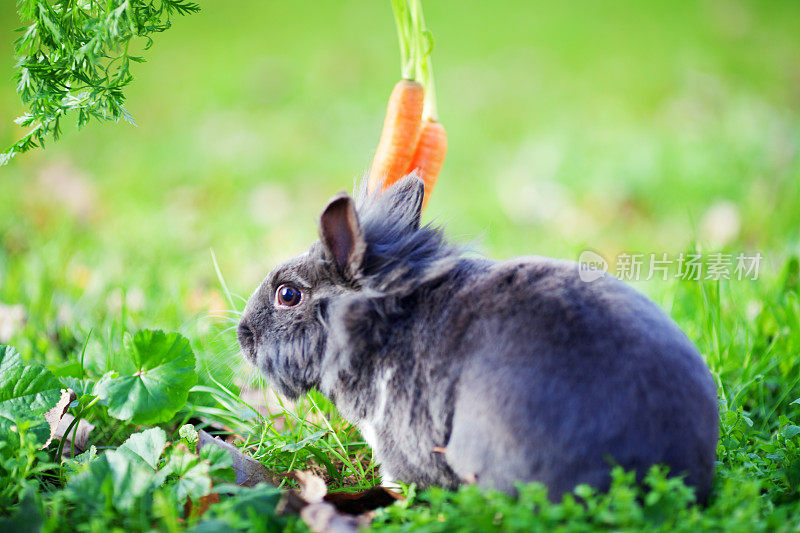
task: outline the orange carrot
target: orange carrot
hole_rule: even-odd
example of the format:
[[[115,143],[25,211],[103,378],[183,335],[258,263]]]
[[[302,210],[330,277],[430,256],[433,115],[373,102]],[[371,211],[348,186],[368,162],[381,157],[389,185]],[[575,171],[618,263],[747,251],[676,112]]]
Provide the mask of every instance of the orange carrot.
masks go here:
[[[380,187],[385,189],[404,176],[411,161],[420,136],[421,125],[424,97],[424,90],[421,84],[415,81],[404,79],[396,84],[390,97],[381,136],[368,178],[368,191],[373,191]]]
[[[423,124],[418,144],[408,168],[408,173],[416,171],[425,184],[425,190],[423,202],[423,210],[427,204],[441,170],[447,151],[447,136],[443,126],[434,120],[428,119]]]

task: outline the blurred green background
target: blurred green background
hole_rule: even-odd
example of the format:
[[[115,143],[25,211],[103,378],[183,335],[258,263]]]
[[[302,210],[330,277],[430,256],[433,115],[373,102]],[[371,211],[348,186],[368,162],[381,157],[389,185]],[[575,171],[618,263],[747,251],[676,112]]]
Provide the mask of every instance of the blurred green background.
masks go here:
[[[213,314],[227,308],[209,252],[213,249],[231,292],[246,297],[275,263],[305,249],[316,236],[316,216],[329,195],[351,186],[367,167],[378,138],[389,92],[399,76],[397,43],[389,1],[364,0],[341,2],[201,2],[201,14],[178,18],[171,30],[157,37],[144,65],[136,65],[127,107],[138,124],[93,124],[81,131],[68,126],[62,139],[0,168],[0,304],[21,305],[28,322],[8,335],[23,353],[58,361],[92,328],[112,338],[114,326],[179,328],[200,342]],[[426,0],[425,18],[435,38],[434,59],[440,117],[449,132],[450,151],[425,218],[447,224],[449,234],[462,240],[480,237],[480,249],[495,259],[534,253],[574,259],[587,247],[611,259],[621,251],[677,254],[697,243],[707,250],[762,251],[765,271],[777,271],[800,243],[800,159],[800,2],[477,2]],[[11,0],[0,2],[0,145],[7,146],[23,132],[11,122],[24,111],[14,91],[12,29],[20,25]],[[657,283],[639,283],[641,288],[664,303]]]

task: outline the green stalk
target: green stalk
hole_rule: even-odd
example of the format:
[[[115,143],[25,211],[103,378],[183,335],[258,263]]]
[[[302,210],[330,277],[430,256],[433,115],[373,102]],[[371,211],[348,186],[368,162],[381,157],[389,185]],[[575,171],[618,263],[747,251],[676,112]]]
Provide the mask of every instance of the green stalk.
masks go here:
[[[425,89],[425,100],[423,116],[423,120],[429,119],[434,121],[438,119],[431,58],[433,40],[425,25],[421,0],[391,0],[397,30],[401,61],[401,74],[402,78],[420,82]]]
[[[391,0],[397,31],[400,51],[401,65],[401,75],[403,79],[416,80],[415,70],[415,63],[413,53],[413,48],[409,7],[407,0]]]
[[[433,39],[425,24],[421,0],[411,0],[411,11],[414,28],[414,33],[416,44],[416,66],[418,74],[418,79],[423,85],[425,89],[425,100],[424,105],[423,120],[430,119],[436,121],[438,117],[436,106],[436,101],[431,58],[433,46]]]
[[[61,438],[57,450],[56,459],[60,465],[63,452],[65,442],[67,439],[70,431],[75,427],[76,427],[80,420],[78,417],[74,417],[74,418],[70,425],[69,425]],[[74,457],[74,441],[72,442],[73,455]]]

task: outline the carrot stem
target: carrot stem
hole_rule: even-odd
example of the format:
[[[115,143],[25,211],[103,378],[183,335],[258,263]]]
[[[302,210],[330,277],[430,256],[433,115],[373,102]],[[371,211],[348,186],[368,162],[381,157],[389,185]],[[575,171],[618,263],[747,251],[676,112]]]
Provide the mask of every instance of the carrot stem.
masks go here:
[[[392,7],[395,20],[399,43],[401,64],[401,75],[403,79],[416,80],[415,60],[412,47],[413,37],[412,32],[411,15],[407,0],[391,0]]]
[[[391,0],[399,42],[402,80],[397,84],[390,98],[381,138],[369,173],[368,190],[372,191],[389,186],[407,173],[417,171],[425,184],[424,208],[435,185],[447,151],[447,137],[443,126],[438,121],[431,55],[433,47],[433,39],[425,24],[421,0]]]
[[[421,82],[425,90],[425,107],[423,119],[438,120],[436,105],[436,99],[433,76],[432,61],[433,39],[425,24],[421,0],[410,0],[409,8],[414,42],[414,60],[417,80]]]

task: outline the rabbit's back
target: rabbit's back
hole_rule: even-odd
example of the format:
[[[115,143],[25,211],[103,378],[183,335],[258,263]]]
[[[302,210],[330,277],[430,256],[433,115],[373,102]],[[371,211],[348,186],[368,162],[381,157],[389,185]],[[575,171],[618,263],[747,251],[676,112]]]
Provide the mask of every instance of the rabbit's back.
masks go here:
[[[460,352],[453,358],[462,362],[454,407],[452,430],[447,447],[447,462],[459,477],[509,491],[516,480],[545,482],[553,498],[581,483],[607,488],[610,466],[617,464],[642,474],[654,463],[666,463],[673,473],[687,473],[687,482],[697,487],[699,499],[705,499],[712,480],[718,429],[716,390],[709,371],[698,352],[677,326],[654,304],[632,288],[610,276],[590,282],[581,281],[576,263],[536,257],[498,263],[471,277],[454,292],[452,305],[461,311],[453,316],[453,328],[464,333],[447,349]]]

